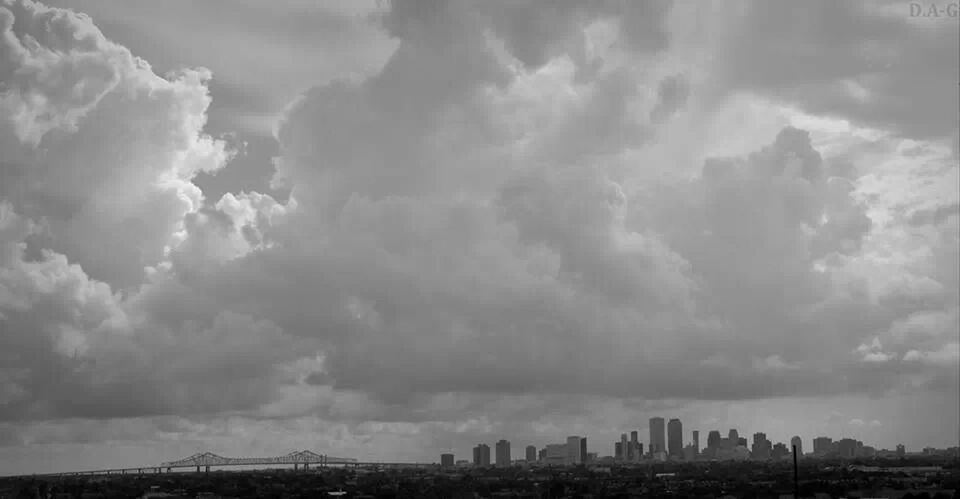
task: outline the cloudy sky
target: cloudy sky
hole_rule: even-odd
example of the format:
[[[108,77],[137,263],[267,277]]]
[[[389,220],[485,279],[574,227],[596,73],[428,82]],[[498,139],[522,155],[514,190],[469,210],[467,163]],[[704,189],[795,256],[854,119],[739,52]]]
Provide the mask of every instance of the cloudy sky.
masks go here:
[[[958,103],[960,23],[943,2],[940,17],[912,17],[909,2],[432,1],[78,0],[0,0],[0,474],[156,464],[206,450],[225,455],[276,455],[300,449],[364,459],[436,461],[442,451],[467,459],[473,444],[508,438],[518,447],[586,435],[592,451],[610,455],[621,431],[646,430],[648,417],[681,417],[685,430],[764,431],[775,441],[850,436],[881,448],[957,445],[960,434]]]

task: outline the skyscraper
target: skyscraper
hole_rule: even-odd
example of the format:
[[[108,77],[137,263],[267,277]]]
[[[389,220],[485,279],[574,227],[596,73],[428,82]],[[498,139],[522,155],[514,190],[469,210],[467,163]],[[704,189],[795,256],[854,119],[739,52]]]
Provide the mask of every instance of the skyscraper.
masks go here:
[[[630,455],[630,450],[628,441],[626,433],[622,433],[620,441],[622,454],[621,459],[628,460]]]
[[[668,440],[669,456],[676,458],[683,458],[682,426],[682,424],[680,420],[676,418],[672,418],[667,425]]]
[[[666,450],[665,445],[664,418],[660,417],[655,417],[649,419],[649,430],[650,434],[649,445],[649,451],[651,455]]]
[[[758,432],[753,435],[753,442],[751,450],[751,457],[754,459],[769,459],[771,451],[771,444],[769,440],[767,440],[765,433]]]
[[[699,456],[700,452],[699,431],[695,429],[692,433],[694,450],[694,457]]]
[[[622,460],[624,456],[624,452],[622,444],[622,442],[616,440],[615,445],[615,451],[614,455],[616,460]]]
[[[580,440],[580,455],[579,455],[581,463],[585,463],[589,462],[589,455],[587,449],[587,437],[581,437]]]
[[[708,433],[707,447],[711,449],[715,449],[720,448],[722,439],[719,431],[713,430]]]
[[[567,439],[567,464],[579,464],[583,462],[583,456],[581,456],[581,437],[577,436],[569,436]]]
[[[739,439],[738,431],[735,429],[730,429],[728,433],[728,439],[732,444],[733,447],[736,447],[738,445]]]
[[[510,466],[511,462],[511,457],[510,442],[503,439],[496,443],[496,465],[502,467]]]
[[[796,447],[796,452],[798,457],[803,456],[802,445],[802,439],[798,436],[794,436],[791,440],[791,447]]]
[[[446,453],[441,454],[441,466],[446,467],[450,467],[454,466],[454,454]]]
[[[638,431],[635,430],[630,432],[630,442],[628,452],[627,461],[634,461],[639,460],[640,456],[640,447],[638,439]]]
[[[537,451],[536,447],[532,445],[528,445],[525,450],[526,461],[530,463],[537,461]]]
[[[480,444],[473,449],[473,461],[475,466],[490,466],[490,449],[488,445],[484,444]]]
[[[832,441],[831,437],[816,437],[813,442],[813,450],[815,456],[823,456],[827,454],[831,451]]]

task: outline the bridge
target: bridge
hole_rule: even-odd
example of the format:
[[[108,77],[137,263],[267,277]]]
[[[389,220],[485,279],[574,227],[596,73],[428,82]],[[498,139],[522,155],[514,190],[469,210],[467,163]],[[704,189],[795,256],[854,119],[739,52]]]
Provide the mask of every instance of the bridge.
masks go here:
[[[293,464],[295,470],[301,466],[306,470],[311,463],[322,466],[340,464],[344,465],[356,463],[357,459],[334,457],[315,453],[307,450],[289,453],[285,455],[272,457],[247,457],[233,458],[220,456],[209,452],[199,453],[180,460],[163,463],[160,467],[169,469],[178,468],[196,467],[198,472],[202,467],[208,470],[212,466],[239,466],[262,465],[276,465]]]
[[[322,467],[337,466],[363,468],[381,468],[436,467],[437,463],[367,462],[362,462],[353,458],[343,458],[319,454],[306,450],[270,457],[226,457],[208,452],[198,453],[180,460],[165,462],[157,466],[148,466],[121,468],[51,473],[28,475],[34,477],[48,477],[125,474],[138,474],[171,472],[175,469],[192,468],[197,472],[209,472],[212,467],[293,465],[294,470],[308,470],[311,465]]]

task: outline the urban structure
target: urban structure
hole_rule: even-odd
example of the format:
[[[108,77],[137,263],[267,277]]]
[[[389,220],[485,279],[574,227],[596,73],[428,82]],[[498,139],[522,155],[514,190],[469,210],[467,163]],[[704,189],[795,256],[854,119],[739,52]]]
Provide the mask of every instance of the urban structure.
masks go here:
[[[601,457],[587,451],[587,437],[576,435],[567,437],[565,443],[551,443],[539,448],[534,445],[526,445],[523,459],[512,460],[510,440],[502,439],[496,442],[494,464],[498,467],[522,465],[572,466],[594,464],[661,462],[728,461],[779,461],[791,459],[795,452],[798,459],[826,458],[849,459],[879,457],[902,457],[907,453],[904,445],[898,445],[894,451],[877,449],[853,438],[842,438],[835,441],[831,437],[819,436],[812,439],[812,453],[805,453],[801,436],[791,436],[789,443],[771,441],[765,432],[752,433],[752,441],[740,436],[738,428],[730,428],[724,438],[719,430],[709,430],[704,447],[700,440],[700,430],[691,430],[689,440],[685,439],[682,421],[678,417],[667,420],[662,417],[649,418],[649,439],[646,448],[640,440],[640,431],[635,429],[623,432],[613,446],[613,455]],[[491,466],[490,449],[486,444],[478,444],[473,450],[472,465],[477,466]],[[454,466],[454,454],[441,454],[441,466]]]
[[[665,451],[664,424],[664,419],[661,417],[654,417],[649,420],[649,431],[650,435],[649,446],[649,451],[652,456]]]
[[[678,419],[674,418],[669,421],[667,428],[668,454],[671,458],[679,458],[683,456],[682,422]]]
[[[480,444],[473,448],[473,462],[475,466],[490,466],[490,449],[488,445],[484,444]]]
[[[506,440],[502,439],[496,443],[495,450],[495,464],[498,466],[511,466],[511,457],[510,442]]]

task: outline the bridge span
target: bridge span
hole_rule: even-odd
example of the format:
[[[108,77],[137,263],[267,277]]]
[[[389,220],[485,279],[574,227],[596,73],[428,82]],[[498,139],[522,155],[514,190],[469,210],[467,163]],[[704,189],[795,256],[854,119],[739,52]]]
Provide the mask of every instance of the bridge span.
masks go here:
[[[265,457],[226,457],[208,452],[198,453],[180,460],[165,462],[157,466],[147,466],[66,472],[29,475],[35,477],[47,477],[124,474],[139,474],[172,472],[176,469],[193,468],[197,472],[209,472],[213,468],[237,466],[260,466],[293,465],[294,470],[308,470],[311,464],[320,468],[335,466],[365,468],[401,468],[416,467],[421,468],[439,466],[435,463],[366,462],[351,458],[346,458],[324,455],[304,450],[289,453],[281,456]]]
[[[208,470],[212,466],[239,466],[262,465],[287,465],[292,464],[296,470],[301,466],[306,469],[312,464],[323,466],[339,464],[343,465],[357,463],[357,459],[336,457],[318,454],[307,450],[302,450],[280,456],[268,457],[244,457],[234,458],[220,456],[209,452],[199,453],[183,459],[162,463],[160,467],[170,470],[174,468],[181,468],[196,467],[198,472],[202,467]]]

